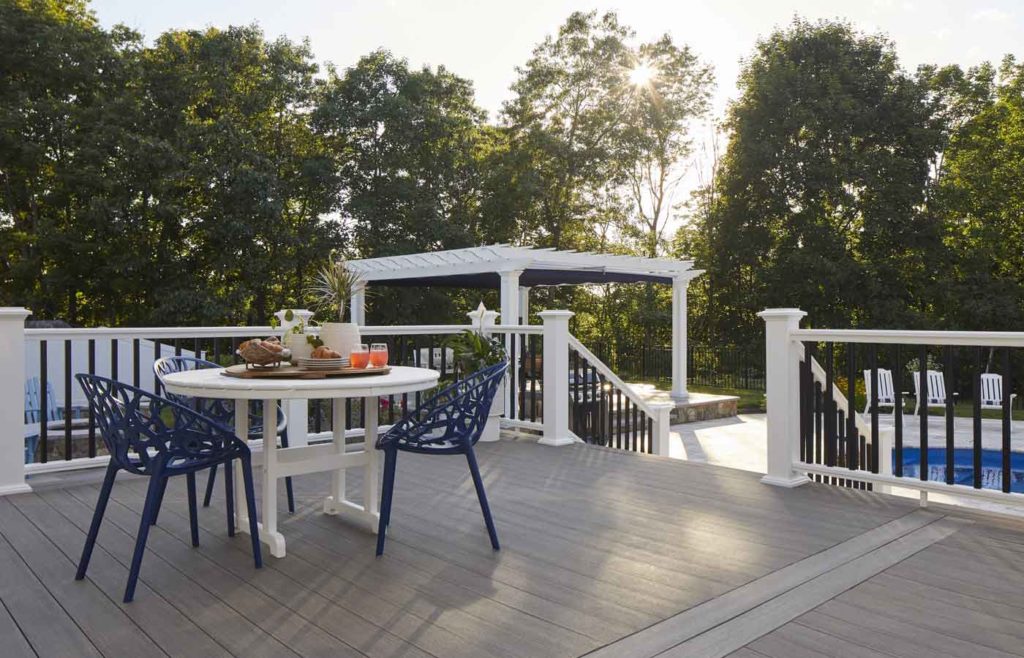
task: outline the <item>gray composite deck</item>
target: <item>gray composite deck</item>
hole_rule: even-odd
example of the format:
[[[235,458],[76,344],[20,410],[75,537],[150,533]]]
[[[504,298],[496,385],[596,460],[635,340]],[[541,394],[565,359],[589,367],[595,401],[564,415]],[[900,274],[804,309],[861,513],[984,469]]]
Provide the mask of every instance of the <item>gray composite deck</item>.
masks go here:
[[[1024,523],[917,508],[915,501],[813,484],[790,491],[759,484],[757,474],[591,447],[546,448],[533,443],[505,440],[478,449],[503,549],[491,552],[463,459],[401,455],[392,527],[384,558],[373,558],[373,536],[318,512],[328,475],[296,477],[298,512],[282,515],[289,556],[253,570],[246,536],[226,537],[221,487],[211,508],[201,511],[201,546],[190,547],[183,481],[171,484],[143,566],[135,602],[120,603],[143,497],[144,480],[125,478],[117,484],[86,581],[72,579],[98,489],[96,473],[38,480],[35,493],[0,498],[0,656],[443,656],[528,658],[550,656],[696,656],[733,655],[744,658],[819,656],[1024,656]],[[359,478],[349,477],[355,495]]]

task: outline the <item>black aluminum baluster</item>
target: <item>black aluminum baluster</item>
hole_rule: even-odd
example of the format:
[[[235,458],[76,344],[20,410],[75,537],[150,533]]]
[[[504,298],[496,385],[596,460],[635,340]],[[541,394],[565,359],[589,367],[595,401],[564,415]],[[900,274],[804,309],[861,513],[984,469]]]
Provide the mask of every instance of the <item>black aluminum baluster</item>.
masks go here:
[[[856,387],[856,343],[847,343],[847,401],[848,405],[847,418],[847,465],[850,470],[855,470],[859,467],[858,458],[859,447],[858,442],[859,434],[856,424],[856,415],[855,411],[856,403],[855,397]]]
[[[893,458],[895,462],[893,471],[896,477],[903,477],[903,398],[902,394],[903,376],[903,368],[900,345],[895,346],[895,358],[893,379],[894,383],[894,432],[895,452]],[[890,458],[887,454],[886,459]]]
[[[919,478],[924,481],[928,480],[928,391],[927,373],[928,367],[928,355],[926,346],[921,346],[919,353],[919,366],[917,375],[919,380],[919,398],[918,402],[919,416],[919,450],[920,454],[919,465],[920,471]]]
[[[945,409],[945,429],[946,439],[945,444],[946,484],[955,484],[954,424],[955,408],[954,404],[955,398],[954,355],[952,346],[946,345],[944,349],[944,379],[946,392]]]
[[[826,343],[825,361],[826,379],[824,394],[825,455],[826,465],[833,467],[837,465],[838,442],[837,431],[838,415],[834,399],[834,343]]]
[[[72,434],[72,341],[70,340],[64,340],[64,403],[63,407],[64,423],[64,443],[65,459],[70,461],[73,457]]]
[[[879,470],[880,447],[879,442],[879,416],[878,401],[879,391],[878,382],[877,345],[869,345],[871,390],[867,392],[869,396],[870,410],[871,452],[868,460],[871,472],[878,474]]]
[[[135,387],[140,387],[140,339],[136,338],[132,340],[132,382]]]
[[[47,341],[41,339],[40,344],[40,384],[38,394],[39,400],[40,420],[39,451],[40,457],[39,461],[45,464],[48,460],[48,397],[47,393],[48,383],[48,365],[47,360],[48,354]]]
[[[1009,493],[1011,489],[1011,417],[1012,389],[1011,356],[1010,352],[1011,348],[1007,347],[1003,351],[1002,414],[1002,489],[1003,493]]]
[[[973,434],[972,455],[973,459],[972,470],[973,487],[979,490],[982,486],[982,421],[981,398],[981,377],[985,364],[983,347],[976,347],[975,362],[973,381],[973,392],[972,415]]]
[[[162,344],[160,340],[154,337],[153,342],[154,347],[153,352],[154,364],[161,358],[162,350]],[[157,375],[156,369],[154,367],[153,376],[153,391],[161,395],[163,392],[159,383],[159,378]]]
[[[89,457],[92,458],[96,456],[96,432],[95,415],[91,405],[87,405],[86,409],[88,421],[88,443]],[[96,358],[95,339],[89,339],[87,345],[88,373],[94,376],[96,368]]]

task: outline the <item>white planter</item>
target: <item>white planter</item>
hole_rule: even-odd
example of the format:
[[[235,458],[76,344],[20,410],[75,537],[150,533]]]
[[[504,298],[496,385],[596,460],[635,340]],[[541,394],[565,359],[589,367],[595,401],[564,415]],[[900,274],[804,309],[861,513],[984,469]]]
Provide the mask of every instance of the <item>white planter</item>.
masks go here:
[[[278,320],[280,329],[283,337],[288,335],[286,334],[292,327],[301,322],[303,326],[307,326],[314,313],[306,309],[281,309],[274,314]],[[290,321],[285,318],[287,314],[288,310],[291,310],[293,317]]]
[[[291,351],[292,361],[302,358],[310,358],[314,347],[308,342],[306,334],[289,333],[285,335],[284,345]]]
[[[354,349],[358,347],[361,342],[358,324],[352,323],[346,323],[328,322],[321,325],[319,337],[325,346],[341,354],[346,359]]]
[[[493,442],[500,440],[500,424],[501,416],[504,412],[505,404],[505,381],[501,380],[490,408],[489,414],[479,441],[482,442]]]

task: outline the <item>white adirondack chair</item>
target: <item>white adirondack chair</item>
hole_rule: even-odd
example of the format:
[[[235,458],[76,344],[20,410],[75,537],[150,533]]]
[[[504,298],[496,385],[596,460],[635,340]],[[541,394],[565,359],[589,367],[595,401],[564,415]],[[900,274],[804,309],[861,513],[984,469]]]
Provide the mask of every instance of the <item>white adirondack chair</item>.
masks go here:
[[[1003,379],[1001,375],[993,373],[986,373],[981,375],[981,409],[1002,409],[1003,397]],[[1013,401],[1017,394],[1011,392],[1010,399],[1010,406],[1013,407]]]
[[[891,370],[878,368],[878,392],[877,405],[880,407],[890,407],[893,413],[895,412],[895,391],[892,374]],[[867,369],[863,371],[864,375],[866,404],[863,414],[869,414],[871,403],[871,370]]]
[[[931,408],[936,407],[941,408],[945,408],[947,400],[944,377],[943,372],[932,370],[926,370],[927,386],[927,399],[924,406]],[[914,372],[913,377],[916,400],[914,415],[918,415],[920,409],[923,405],[920,393],[920,372]]]

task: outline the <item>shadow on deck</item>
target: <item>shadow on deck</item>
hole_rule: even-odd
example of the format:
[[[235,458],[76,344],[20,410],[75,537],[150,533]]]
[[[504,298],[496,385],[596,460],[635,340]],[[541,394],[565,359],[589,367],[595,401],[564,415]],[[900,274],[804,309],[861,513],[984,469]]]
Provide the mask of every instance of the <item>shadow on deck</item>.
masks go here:
[[[492,553],[463,460],[401,454],[392,529],[384,558],[373,558],[374,537],[319,511],[330,476],[296,477],[298,513],[290,517],[280,501],[289,556],[252,569],[246,536],[226,537],[222,490],[201,514],[201,546],[190,547],[184,484],[172,480],[158,526],[151,535],[134,604],[120,603],[146,482],[128,477],[118,482],[86,581],[72,579],[99,486],[96,473],[38,482],[36,493],[0,498],[0,642],[4,655],[87,656],[199,655],[204,656],[575,656],[593,652],[607,656],[704,656],[937,655],[1003,656],[1024,654],[1024,523],[922,509],[906,499],[816,485],[787,490],[762,485],[754,473],[579,445],[558,449],[507,439],[478,449],[503,549]]]

